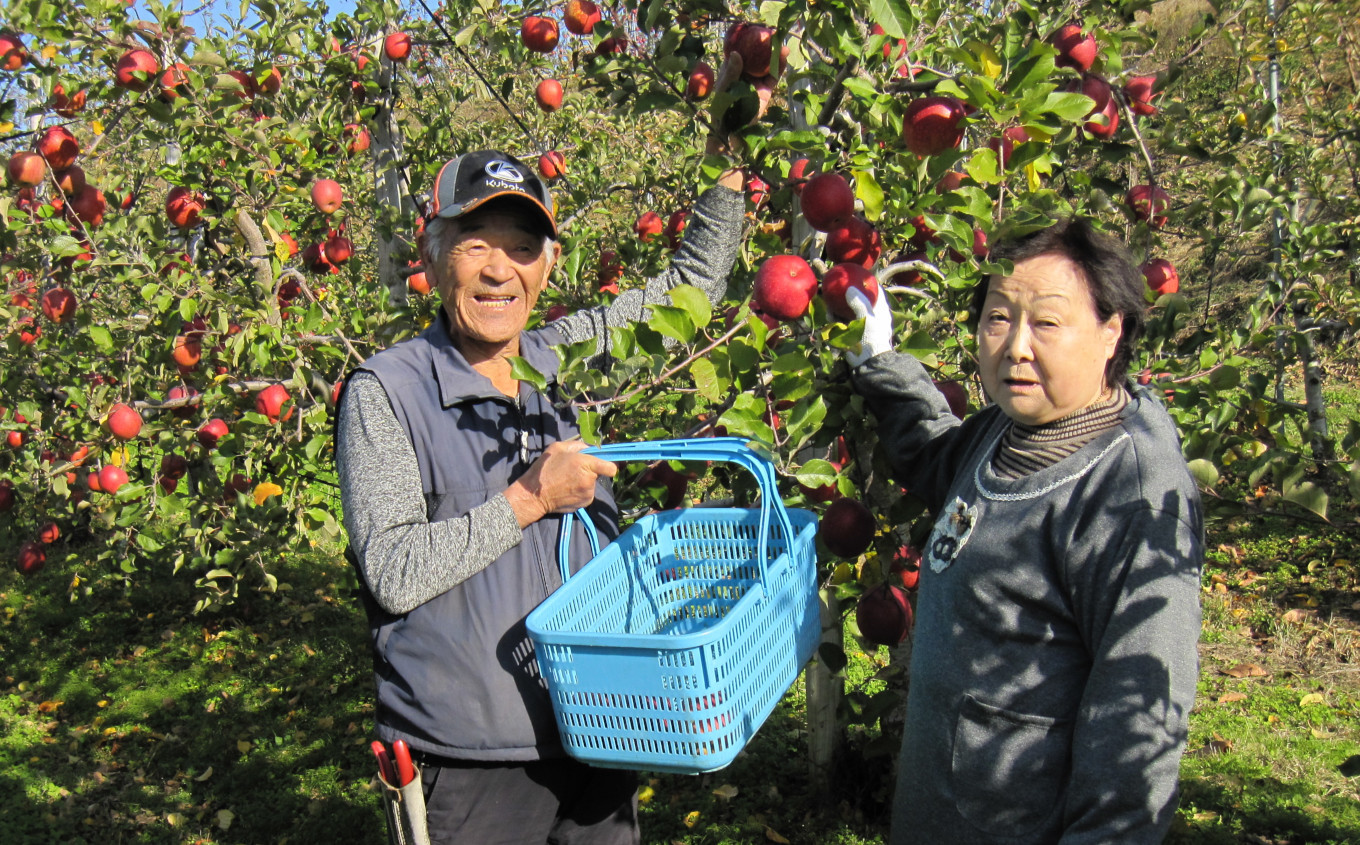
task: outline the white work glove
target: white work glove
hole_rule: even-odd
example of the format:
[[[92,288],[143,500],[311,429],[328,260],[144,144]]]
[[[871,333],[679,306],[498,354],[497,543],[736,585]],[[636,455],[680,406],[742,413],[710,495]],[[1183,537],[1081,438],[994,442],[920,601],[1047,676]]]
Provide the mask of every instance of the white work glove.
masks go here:
[[[876,303],[871,303],[867,295],[857,288],[851,287],[846,290],[845,296],[846,302],[857,317],[865,320],[863,334],[858,348],[848,349],[845,354],[846,360],[854,367],[858,367],[874,356],[893,350],[893,320],[886,293],[880,289]]]

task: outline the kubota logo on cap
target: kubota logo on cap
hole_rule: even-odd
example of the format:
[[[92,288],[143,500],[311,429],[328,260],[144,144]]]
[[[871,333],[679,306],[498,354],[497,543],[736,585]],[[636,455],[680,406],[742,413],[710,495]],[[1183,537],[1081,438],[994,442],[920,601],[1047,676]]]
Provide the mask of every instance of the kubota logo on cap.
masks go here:
[[[491,162],[486,165],[485,169],[488,175],[495,178],[517,183],[523,182],[525,178],[519,169],[509,162],[502,160],[497,160]]]

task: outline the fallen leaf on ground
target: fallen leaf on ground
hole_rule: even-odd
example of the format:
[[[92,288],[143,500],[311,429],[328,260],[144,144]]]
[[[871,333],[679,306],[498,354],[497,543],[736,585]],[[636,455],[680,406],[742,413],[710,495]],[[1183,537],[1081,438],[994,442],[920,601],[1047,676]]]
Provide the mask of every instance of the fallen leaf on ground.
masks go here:
[[[712,791],[713,795],[724,801],[730,800],[738,795],[739,791],[737,787],[731,784],[725,784]]]
[[[1221,671],[1225,674],[1235,678],[1258,677],[1262,677],[1267,675],[1266,669],[1257,664],[1243,662]]]
[[[780,843],[783,845],[788,845],[789,840],[771,828],[766,826],[765,831],[765,836],[767,840],[776,843]]]
[[[1228,692],[1218,698],[1218,703],[1231,703],[1244,700],[1248,697],[1245,693],[1239,692]]]
[[[216,812],[216,822],[218,827],[223,831],[228,830],[234,820],[234,812],[228,809],[223,809]]]
[[[1309,693],[1301,698],[1299,704],[1301,707],[1325,703],[1325,697],[1319,693]]]
[[[700,818],[700,814],[699,811],[691,811],[685,816],[684,821],[685,826],[692,829],[698,822]]]

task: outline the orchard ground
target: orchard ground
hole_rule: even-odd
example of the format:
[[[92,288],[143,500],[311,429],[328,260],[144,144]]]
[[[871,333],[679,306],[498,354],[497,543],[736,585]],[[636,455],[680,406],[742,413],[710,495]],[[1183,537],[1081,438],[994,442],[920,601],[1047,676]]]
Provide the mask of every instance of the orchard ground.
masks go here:
[[[369,745],[373,712],[365,627],[351,571],[335,551],[320,548],[280,560],[278,572],[287,589],[248,597],[226,614],[185,614],[194,593],[192,579],[167,575],[126,594],[106,589],[72,604],[67,594],[80,549],[52,556],[42,572],[27,578],[8,568],[0,578],[0,657],[0,823],[7,845],[85,842],[192,843],[381,842],[383,823]],[[1353,759],[1360,751],[1360,574],[1352,533],[1287,520],[1222,521],[1211,528],[1205,576],[1201,682],[1182,774],[1182,802],[1171,843],[1340,843],[1360,840],[1360,805]],[[869,754],[876,731],[852,731],[833,795],[810,795],[806,777],[806,730],[800,681],[732,767],[703,777],[641,775],[645,843],[871,843],[885,841],[891,758]],[[866,653],[851,646],[847,684],[872,686],[888,652]]]

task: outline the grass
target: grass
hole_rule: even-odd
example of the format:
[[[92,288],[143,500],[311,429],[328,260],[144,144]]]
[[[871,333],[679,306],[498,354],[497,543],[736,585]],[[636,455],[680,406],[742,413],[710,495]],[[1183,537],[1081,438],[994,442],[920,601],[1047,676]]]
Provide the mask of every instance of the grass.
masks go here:
[[[381,841],[383,821],[367,746],[373,727],[366,633],[349,570],[335,555],[316,552],[284,558],[277,573],[291,588],[242,602],[228,613],[193,615],[190,582],[164,575],[129,593],[104,588],[71,603],[67,591],[78,553],[32,577],[0,573],[0,825],[6,845],[49,843],[352,843]],[[1360,751],[1360,577],[1351,534],[1301,529],[1298,524],[1257,520],[1214,527],[1205,577],[1201,683],[1182,775],[1182,805],[1170,841],[1178,843],[1336,843],[1360,841],[1360,794],[1340,767]],[[800,682],[734,765],[699,777],[642,776],[643,832],[647,843],[881,843],[886,837],[892,756],[873,731],[853,731],[831,795],[813,794],[806,777],[804,703]],[[882,688],[872,677],[887,658],[851,653],[850,685],[866,694]]]

